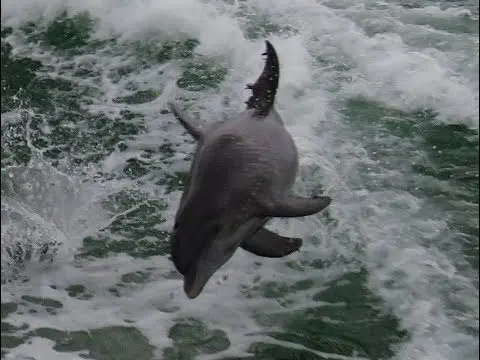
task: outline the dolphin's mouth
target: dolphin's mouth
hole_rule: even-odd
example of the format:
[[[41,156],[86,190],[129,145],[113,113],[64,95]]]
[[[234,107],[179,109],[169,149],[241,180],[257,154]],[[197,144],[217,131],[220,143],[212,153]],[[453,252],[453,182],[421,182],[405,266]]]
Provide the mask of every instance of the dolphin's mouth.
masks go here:
[[[224,265],[233,255],[244,240],[254,235],[265,223],[269,219],[263,218],[251,218],[238,227],[233,233],[227,230],[222,232],[201,251],[196,259],[189,264],[184,273],[184,291],[189,299],[194,299],[200,294],[207,283],[216,271]]]
[[[216,271],[223,265],[224,265],[233,254],[238,246],[230,246],[227,248],[218,248],[218,245],[228,243],[227,239],[217,239],[208,247],[201,250],[199,257],[190,263],[184,274],[184,291],[188,298],[192,299],[196,298],[200,294],[207,283]]]
[[[189,298],[192,299],[196,298],[200,294],[207,283],[216,271],[230,259],[238,247],[238,244],[231,245],[221,253],[213,251],[210,249],[206,251],[206,253],[193,263],[188,268],[184,275],[184,291]]]
[[[208,281],[210,277],[202,280],[198,275],[197,277],[198,273],[195,268],[196,267],[192,267],[184,276],[184,291],[188,298],[193,299],[199,296],[199,295]]]
[[[229,253],[219,254],[217,253],[213,258],[207,250],[207,253],[200,257],[190,265],[184,275],[184,291],[188,298],[193,299],[198,297],[207,283],[213,275],[233,254],[236,248]]]

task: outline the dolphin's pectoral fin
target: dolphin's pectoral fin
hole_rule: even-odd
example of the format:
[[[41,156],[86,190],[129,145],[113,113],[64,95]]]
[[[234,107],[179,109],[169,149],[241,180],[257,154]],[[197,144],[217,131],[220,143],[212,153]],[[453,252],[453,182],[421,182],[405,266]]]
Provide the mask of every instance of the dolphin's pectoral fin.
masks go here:
[[[168,106],[176,118],[187,131],[195,140],[200,141],[204,136],[202,129],[195,124],[195,120],[190,117],[186,112],[180,109],[173,103],[169,102]]]
[[[254,236],[244,241],[240,246],[242,249],[259,256],[271,258],[277,258],[286,256],[298,250],[302,245],[303,241],[299,238],[284,237],[262,227]]]
[[[252,94],[246,102],[247,106],[247,109],[255,109],[255,115],[261,117],[267,116],[274,103],[276,92],[278,87],[279,77],[279,64],[278,57],[274,48],[270,42],[266,41],[266,52],[261,55],[266,55],[266,59],[263,72],[254,84],[248,84],[245,88],[252,90]]]
[[[289,196],[282,199],[277,199],[265,204],[261,210],[260,216],[273,217],[301,217],[315,214],[327,207],[331,202],[331,198],[327,196],[314,196],[311,198],[306,198],[298,196]]]

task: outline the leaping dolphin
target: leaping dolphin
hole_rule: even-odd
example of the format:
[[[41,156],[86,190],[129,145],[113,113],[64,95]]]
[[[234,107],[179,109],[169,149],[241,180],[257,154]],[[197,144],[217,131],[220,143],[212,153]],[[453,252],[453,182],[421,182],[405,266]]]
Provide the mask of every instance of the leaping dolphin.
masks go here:
[[[191,117],[172,103],[167,104],[175,117],[198,143],[196,151],[175,218],[175,222],[170,240],[172,260],[176,268],[184,277],[184,290],[187,296],[192,299],[197,297],[213,274],[230,259],[238,247],[262,257],[283,257],[299,249],[303,241],[298,238],[283,237],[263,227],[272,217],[301,217],[318,213],[330,204],[331,198],[327,196],[300,197],[290,193],[298,171],[298,160],[297,149],[291,136],[284,127],[282,119],[274,108],[274,102],[279,80],[279,63],[276,51],[270,42],[266,40],[266,62],[262,73],[255,83],[246,86],[253,92],[246,102],[246,109],[224,121],[212,125],[205,129],[197,126]]]

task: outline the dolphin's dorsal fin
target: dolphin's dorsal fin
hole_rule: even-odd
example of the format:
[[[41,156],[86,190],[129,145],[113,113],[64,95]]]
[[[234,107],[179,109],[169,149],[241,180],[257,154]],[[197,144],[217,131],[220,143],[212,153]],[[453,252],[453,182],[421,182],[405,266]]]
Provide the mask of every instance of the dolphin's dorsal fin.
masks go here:
[[[270,110],[273,106],[279,81],[279,63],[277,54],[272,44],[267,39],[266,44],[266,52],[261,55],[266,55],[265,65],[262,73],[254,84],[248,84],[247,89],[252,89],[252,94],[246,102],[247,106],[247,109],[255,109],[255,116],[263,117],[267,116]]]

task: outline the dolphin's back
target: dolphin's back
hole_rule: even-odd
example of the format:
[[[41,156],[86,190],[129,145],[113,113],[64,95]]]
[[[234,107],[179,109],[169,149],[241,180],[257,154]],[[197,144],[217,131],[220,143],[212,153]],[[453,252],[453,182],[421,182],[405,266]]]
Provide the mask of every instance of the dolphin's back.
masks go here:
[[[298,161],[296,149],[293,140],[282,124],[278,122],[276,113],[272,110],[272,115],[259,119],[251,116],[251,111],[247,110],[213,128],[207,133],[203,142],[198,149],[192,169],[190,186],[195,188],[210,189],[215,193],[218,200],[230,202],[227,207],[231,208],[231,202],[262,194],[262,192],[274,188],[282,191],[291,186],[295,178]]]

